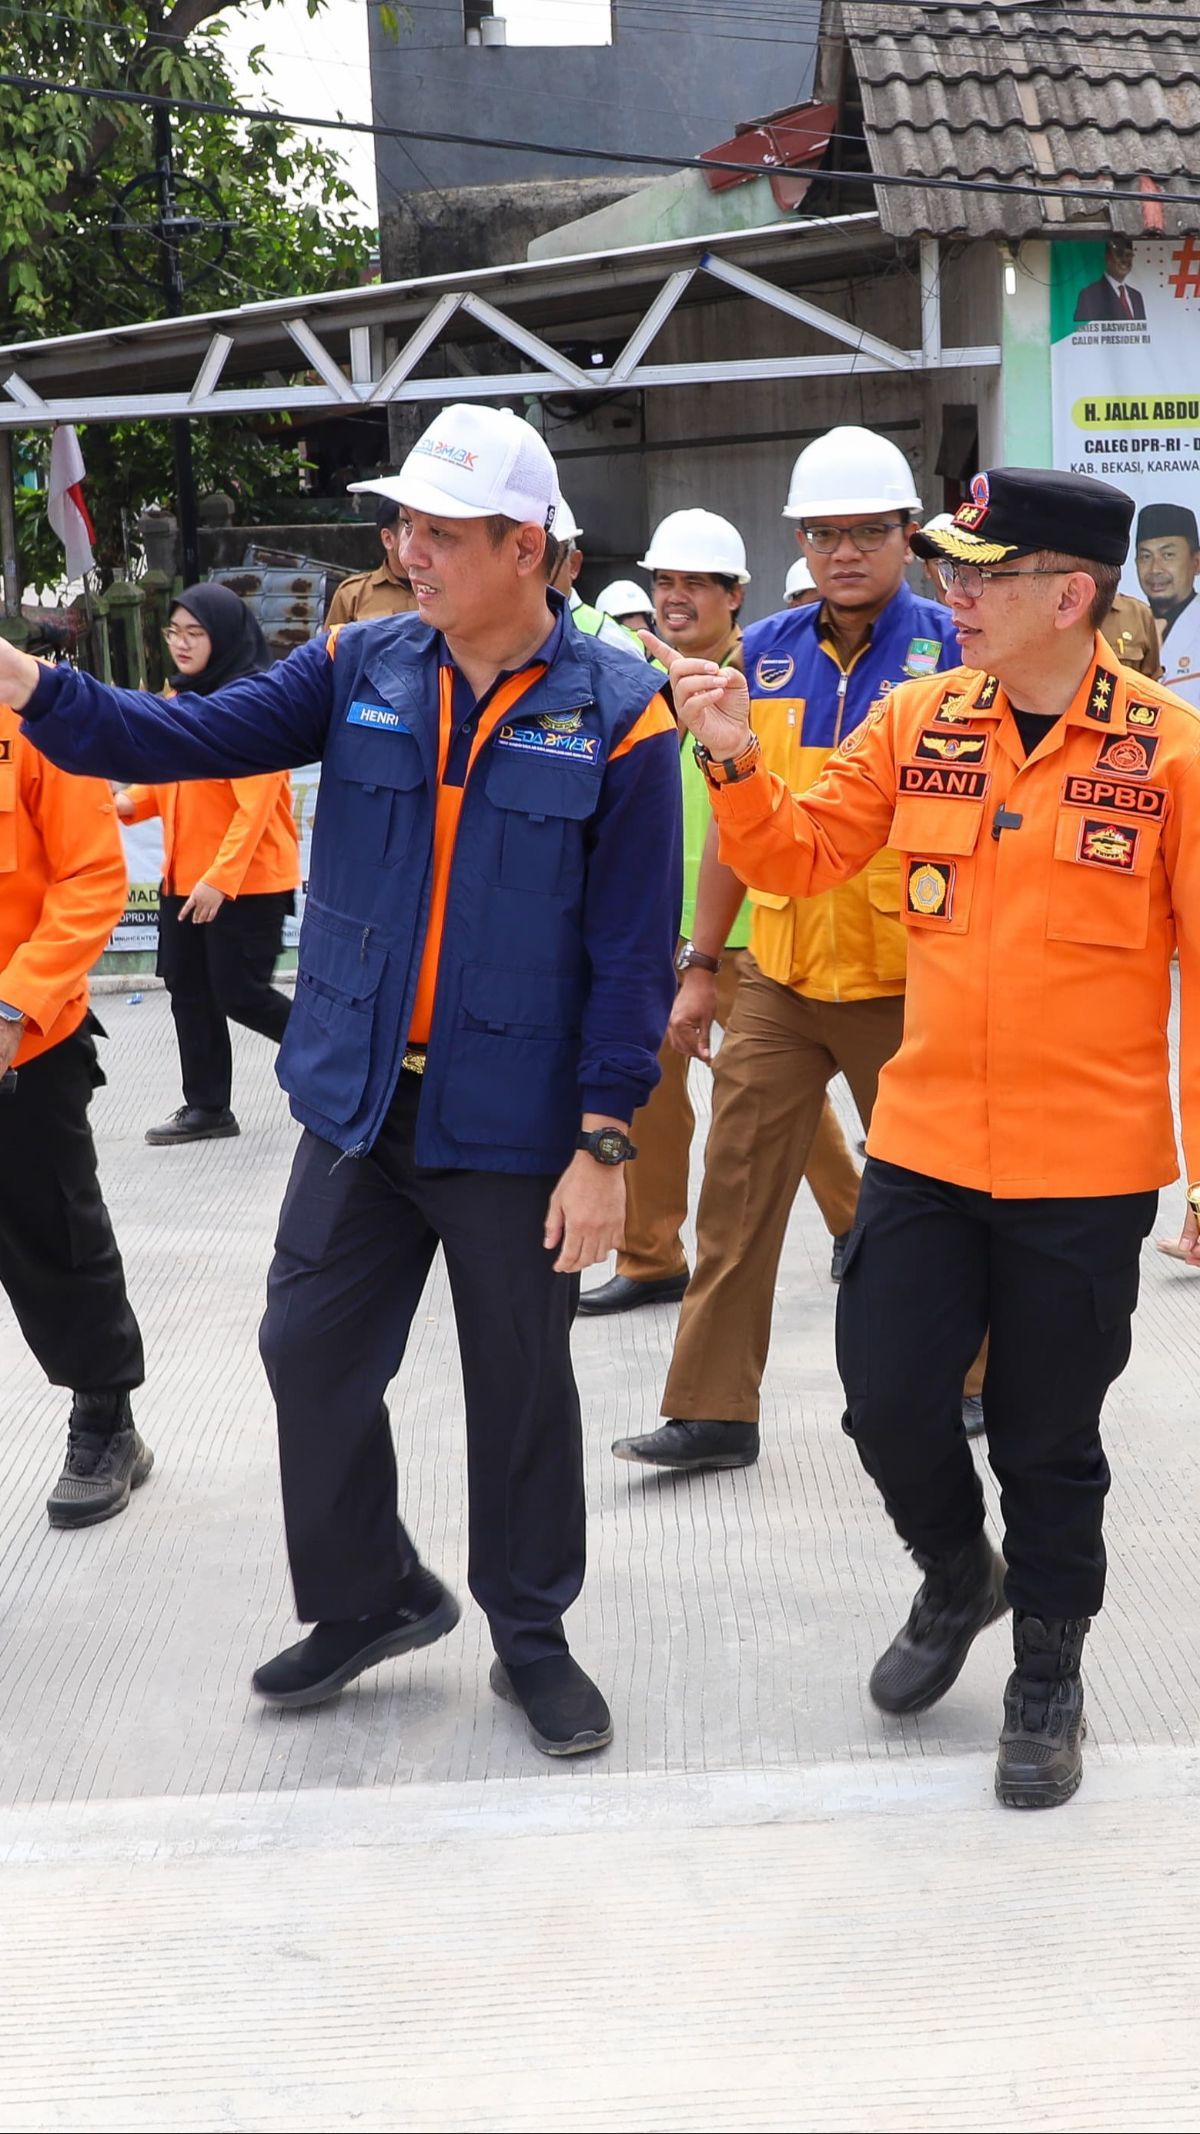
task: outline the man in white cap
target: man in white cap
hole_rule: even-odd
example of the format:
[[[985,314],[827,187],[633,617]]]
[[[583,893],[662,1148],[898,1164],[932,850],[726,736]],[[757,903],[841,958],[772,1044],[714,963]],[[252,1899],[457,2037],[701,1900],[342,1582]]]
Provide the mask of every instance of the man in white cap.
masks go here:
[[[674,991],[680,832],[678,738],[653,667],[577,633],[545,580],[558,489],[553,458],[529,423],[483,406],[452,406],[436,417],[395,477],[401,558],[419,613],[316,638],[278,666],[202,698],[119,691],[0,646],[0,689],[53,761],[124,780],[248,775],[323,760],[296,998],[278,1069],[304,1131],[283,1208],[260,1343],[278,1412],[285,1518],[298,1615],[314,1630],[255,1673],[258,1694],[280,1706],[315,1705],[376,1663],[443,1637],[460,1611],[398,1522],[395,1453],[384,1400],[440,1242],[457,1317],[465,1399],[470,1515],[469,1582],[495,1644],[492,1689],[524,1710],[533,1742],[549,1755],[580,1754],[612,1738],[606,1700],[569,1653],[562,1620],[583,1583],[584,1523],[580,1413],[568,1346],[580,1269],[610,1251],[622,1233],[629,1123],[657,1080],[656,1055]]]
[[[681,754],[684,812],[684,922],[676,957],[681,1001],[687,993],[689,1018],[681,1028],[670,1028],[660,1056],[661,1078],[638,1124],[639,1164],[630,1171],[624,1237],[612,1278],[581,1295],[579,1311],[590,1317],[679,1302],[688,1287],[689,1273],[681,1231],[688,1212],[690,1155],[696,1121],[687,1084],[692,1057],[713,1063],[709,1042],[713,1022],[727,1028],[749,941],[750,915],[743,905],[732,912],[720,954],[705,955],[691,940],[700,866],[711,821],[705,782],[685,747]],[[737,617],[749,575],[743,538],[729,520],[701,508],[671,513],[656,529],[643,565],[653,573],[658,627],[674,648],[740,668],[742,633]],[[806,1175],[833,1242],[831,1277],[839,1279],[841,1258],[857,1201],[859,1176],[831,1106],[826,1103],[812,1141]],[[705,986],[704,1040],[697,1045],[693,1019],[697,984]]]
[[[758,1458],[760,1389],[769,1347],[776,1276],[788,1220],[833,1076],[843,1071],[864,1124],[869,1126],[880,1070],[899,1045],[904,1017],[905,951],[898,856],[882,851],[854,880],[811,899],[749,890],[753,914],[749,950],[714,1076],[713,1116],[697,1222],[697,1261],[683,1305],[658,1429],[616,1443],[617,1457],[683,1471],[746,1466]],[[841,740],[897,682],[956,663],[952,618],[942,605],[916,597],[905,582],[911,527],[920,505],[910,468],[893,442],[864,429],[842,426],[810,444],[795,462],[784,516],[794,519],[821,598],[750,627],[743,652],[754,722],[767,761],[797,793],[813,782]],[[693,950],[671,1020],[671,1036],[705,1059],[713,1009],[713,973],[746,890],[719,858],[711,828],[700,871]],[[720,661],[665,629],[659,634],[684,656]]]

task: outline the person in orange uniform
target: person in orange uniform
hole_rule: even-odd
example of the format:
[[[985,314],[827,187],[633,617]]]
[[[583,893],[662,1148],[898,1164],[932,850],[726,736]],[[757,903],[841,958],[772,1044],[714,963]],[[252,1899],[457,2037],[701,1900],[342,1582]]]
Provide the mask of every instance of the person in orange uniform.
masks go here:
[[[289,776],[283,771],[269,776],[129,787],[117,796],[118,814],[129,823],[161,816],[164,839],[164,874],[160,905],[158,969],[169,991],[181,1062],[184,1103],[166,1121],[147,1130],[146,1142],[159,1147],[235,1135],[241,1130],[231,1108],[232,1070],[229,1019],[281,1043],[291,1003],[271,982],[301,874]],[[221,585],[205,584],[186,590],[174,607],[167,635],[177,667],[171,685],[202,696],[271,666],[270,655],[257,620],[239,596]]]
[[[901,1049],[883,1071],[839,1303],[838,1347],[849,1434],[925,1577],[907,1622],[872,1671],[871,1696],[887,1712],[924,1711],[953,1684],[976,1634],[1012,1605],[1015,1666],[1006,1690],[995,1790],[1012,1807],[1056,1806],[1074,1793],[1082,1773],[1081,1648],[1104,1593],[1103,1503],[1110,1479],[1099,1430],[1102,1400],[1128,1360],[1141,1245],[1154,1219],[1158,1189],[1177,1176],[1167,1045],[1171,953],[1178,941],[1183,995],[1182,1111],[1191,1178],[1200,1180],[1200,1075],[1188,1019],[1200,978],[1200,717],[1166,690],[1121,666],[1098,633],[1127,550],[1133,505],[1121,492],[1088,477],[1013,468],[979,476],[951,526],[914,542],[938,561],[966,664],[956,671],[897,687],[846,739],[824,774],[801,799],[763,769],[742,678],[701,662],[670,661],[675,706],[701,746],[724,859],[757,886],[800,897],[854,875],[885,842],[899,853],[910,971]],[[988,1325],[992,1344],[983,1393],[991,1465],[1001,1488],[1007,1567],[984,1536],[984,1497],[958,1417],[960,1376]],[[1183,1242],[1200,1263],[1193,1184]]]
[[[125,908],[126,874],[110,789],[101,779],[72,777],[49,764],[25,738],[13,709],[0,703],[0,1278],[25,1340],[50,1382],[73,1392],[64,1469],[46,1504],[51,1525],[70,1528],[94,1523],[122,1511],[154,1462],[134,1425],[129,1395],[144,1379],[143,1347],[100,1183],[88,1112],[92,1091],[103,1083],[94,1040],[101,1027],[89,1011],[87,974]]]
[[[417,602],[408,578],[401,568],[398,557],[398,537],[399,507],[394,496],[383,491],[381,485],[384,480],[394,481],[394,477],[381,477],[380,483],[362,482],[349,485],[352,492],[376,493],[380,496],[376,514],[376,526],[384,554],[384,562],[375,569],[359,573],[343,581],[333,594],[325,620],[326,629],[351,622],[373,620],[416,610]]]

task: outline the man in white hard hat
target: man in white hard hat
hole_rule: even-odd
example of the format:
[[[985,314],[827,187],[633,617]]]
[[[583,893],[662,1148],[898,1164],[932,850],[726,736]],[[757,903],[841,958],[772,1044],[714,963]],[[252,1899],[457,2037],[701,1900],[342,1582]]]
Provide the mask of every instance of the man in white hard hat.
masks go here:
[[[819,597],[811,571],[804,557],[799,557],[790,567],[785,577],[784,594],[784,605],[788,608],[806,605],[813,599]]]
[[[0,695],[24,712],[31,738],[63,767],[129,780],[254,775],[321,758],[323,770],[295,1000],[278,1070],[303,1132],[282,1213],[260,1342],[278,1413],[285,1519],[298,1615],[313,1631],[255,1672],[255,1690],[276,1706],[314,1706],[377,1663],[442,1638],[460,1611],[398,1522],[396,1457],[385,1402],[439,1243],[449,1272],[463,1369],[469,1490],[469,1587],[489,1620],[495,1694],[522,1707],[535,1745],[556,1757],[602,1747],[612,1736],[606,1700],[569,1652],[563,1622],[585,1572],[581,1416],[568,1345],[580,1269],[611,1251],[622,1233],[629,1123],[657,1079],[656,1057],[674,992],[680,829],[678,737],[652,665],[582,636],[545,580],[558,487],[553,459],[535,429],[515,416],[477,405],[448,407],[427,428],[396,477],[401,556],[419,612],[315,639],[274,668],[203,697],[119,691],[0,646]]]
[[[684,1302],[657,1430],[615,1444],[618,1457],[681,1470],[746,1466],[758,1458],[760,1385],[768,1354],[775,1281],[788,1219],[833,1075],[844,1072],[864,1125],[870,1122],[880,1070],[900,1044],[904,1011],[905,952],[898,857],[883,851],[852,881],[811,899],[749,891],[753,914],[749,951],[714,1076],[713,1116],[697,1223],[698,1259]],[[911,526],[920,504],[909,465],[893,442],[864,429],[843,426],[810,443],[795,462],[784,515],[796,521],[801,548],[821,598],[752,626],[745,635],[744,668],[765,760],[797,793],[810,786],[842,738],[899,681],[954,665],[959,655],[948,610],[913,594],[905,581]],[[684,975],[669,1028],[704,1058],[711,1012],[711,971],[744,894],[742,883],[719,859],[711,828],[701,868],[694,928],[695,951],[710,961]]]
[[[731,916],[720,955],[706,955],[690,939],[701,860],[711,821],[706,786],[686,747],[681,752],[684,811],[684,922],[676,959],[682,989],[685,973],[693,973],[688,1022],[679,1030],[670,1028],[660,1056],[661,1078],[636,1126],[640,1160],[629,1171],[625,1233],[612,1278],[580,1296],[581,1315],[605,1315],[647,1306],[678,1303],[690,1279],[681,1231],[688,1212],[690,1150],[696,1122],[687,1085],[692,1057],[711,1065],[711,1025],[728,1026],[749,937],[749,914],[742,904]],[[742,536],[729,520],[700,508],[673,513],[657,527],[643,565],[653,573],[658,627],[672,647],[727,665],[741,665],[742,632],[736,618],[749,576]],[[833,1241],[832,1278],[837,1279],[857,1200],[859,1176],[831,1106],[825,1104],[809,1154],[807,1178]],[[707,1017],[698,1048],[691,1022],[699,983],[703,982]]]
[[[653,627],[655,619],[652,597],[635,581],[617,580],[611,582],[598,594],[595,603],[597,610],[628,629],[635,630],[644,627]]]
[[[582,632],[639,658],[647,658],[644,647],[633,632],[624,628],[597,605],[585,604],[575,587],[584,563],[584,555],[581,545],[582,529],[566,500],[560,494],[556,502],[555,519],[557,553],[551,557],[552,568],[548,583],[567,600],[572,622]]]

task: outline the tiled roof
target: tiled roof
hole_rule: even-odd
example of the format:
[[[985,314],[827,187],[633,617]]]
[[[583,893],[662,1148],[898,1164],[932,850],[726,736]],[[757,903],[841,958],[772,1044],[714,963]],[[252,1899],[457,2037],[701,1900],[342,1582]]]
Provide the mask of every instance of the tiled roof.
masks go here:
[[[977,178],[1043,186],[1072,183],[1096,186],[1096,204],[1066,194],[1049,199],[880,185],[876,193],[883,225],[895,235],[1022,236],[1104,223],[1130,232],[1200,230],[1200,207],[1163,205],[1161,223],[1145,221],[1141,203],[1110,200],[1111,188],[1134,188],[1147,177],[1166,189],[1200,195],[1200,0],[1084,0],[1084,4],[907,5],[898,0],[844,0],[841,12],[851,63],[843,127],[852,121],[856,75],[869,162],[875,172],[927,179]]]

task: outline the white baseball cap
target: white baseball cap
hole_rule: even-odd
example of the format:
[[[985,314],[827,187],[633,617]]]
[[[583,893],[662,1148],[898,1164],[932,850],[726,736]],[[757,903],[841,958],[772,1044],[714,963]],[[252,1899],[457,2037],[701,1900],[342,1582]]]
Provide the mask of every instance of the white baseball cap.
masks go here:
[[[558,531],[553,522],[560,495],[554,460],[540,434],[526,421],[510,411],[459,402],[443,409],[412,448],[397,474],[349,485],[352,490],[364,490],[390,497],[403,506],[435,516],[466,519],[500,516]]]

